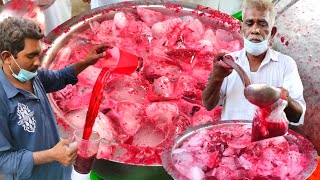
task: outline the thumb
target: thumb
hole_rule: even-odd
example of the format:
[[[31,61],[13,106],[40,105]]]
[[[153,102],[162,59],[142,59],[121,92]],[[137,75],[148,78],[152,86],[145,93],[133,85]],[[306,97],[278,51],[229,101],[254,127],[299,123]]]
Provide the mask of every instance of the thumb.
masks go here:
[[[91,59],[98,59],[102,58],[106,56],[106,54],[104,51],[103,53],[99,53],[92,56]]]
[[[69,150],[72,152],[77,151],[78,147],[78,143],[77,142],[73,142],[69,144]]]
[[[69,146],[67,145],[71,142],[70,141],[69,139],[62,139],[59,141],[59,145],[60,144],[64,146]]]

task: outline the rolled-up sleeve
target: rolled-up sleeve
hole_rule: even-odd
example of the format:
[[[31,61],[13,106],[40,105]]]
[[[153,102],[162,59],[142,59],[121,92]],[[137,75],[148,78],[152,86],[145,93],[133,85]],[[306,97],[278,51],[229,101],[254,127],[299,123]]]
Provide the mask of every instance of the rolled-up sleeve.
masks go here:
[[[26,179],[31,177],[33,168],[34,167],[33,154],[31,151],[23,150],[18,151],[11,152],[11,151],[4,152],[0,152],[0,174],[15,174],[18,179]]]
[[[13,174],[19,178],[17,179],[24,179],[28,178],[32,175],[32,171],[34,166],[33,153],[30,151],[25,150],[21,150],[15,151],[11,143],[11,139],[8,120],[9,118],[5,112],[8,111],[4,102],[0,102],[2,103],[2,107],[0,109],[0,174]]]
[[[63,89],[66,85],[71,84],[73,85],[77,83],[78,81],[76,74],[74,72],[72,65],[71,65],[67,67],[59,70],[55,70],[39,69],[38,72],[39,75],[38,76],[44,87],[47,93],[54,92]]]
[[[298,70],[297,66],[294,60],[292,58],[292,60],[288,67],[288,72],[287,72],[285,77],[284,78],[284,82],[283,87],[288,90],[289,94],[290,97],[301,105],[303,112],[298,122],[296,123],[290,122],[290,124],[298,126],[304,124],[304,118],[306,110],[306,103],[303,96],[303,91],[304,91],[300,76]]]

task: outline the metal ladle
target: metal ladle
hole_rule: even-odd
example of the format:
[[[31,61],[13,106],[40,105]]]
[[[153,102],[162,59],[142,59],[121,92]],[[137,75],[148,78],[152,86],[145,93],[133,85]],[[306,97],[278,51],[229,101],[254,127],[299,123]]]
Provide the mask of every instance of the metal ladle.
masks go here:
[[[232,60],[226,57],[223,57],[222,60],[224,62],[233,68],[239,75],[245,87],[244,94],[244,95],[249,102],[260,107],[265,107],[270,105],[276,102],[281,96],[281,89],[279,88],[275,88],[275,87],[264,84],[251,84],[250,80],[245,72],[242,67],[237,64]]]

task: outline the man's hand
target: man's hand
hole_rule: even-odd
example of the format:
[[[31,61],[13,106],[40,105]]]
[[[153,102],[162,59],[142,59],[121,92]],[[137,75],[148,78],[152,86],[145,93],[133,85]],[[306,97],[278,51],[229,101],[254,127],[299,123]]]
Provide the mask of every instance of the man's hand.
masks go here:
[[[213,69],[212,78],[217,81],[223,81],[224,78],[231,74],[233,68],[225,63],[221,60],[227,53],[225,52],[218,52],[214,58],[214,65]]]
[[[221,60],[227,53],[228,52],[219,52],[215,55],[213,64],[213,71],[214,72],[210,73],[210,77],[206,86],[202,93],[202,97],[203,105],[208,111],[210,111],[218,104],[220,97],[220,91],[224,78],[228,76],[232,71],[232,68]]]
[[[105,52],[110,46],[103,44],[105,45],[100,45],[94,46],[91,50],[87,55],[84,60],[80,61],[77,62],[73,64],[74,73],[77,75],[87,68],[87,67],[96,63],[101,58],[106,56],[106,54]]]
[[[98,46],[94,46],[87,55],[84,60],[84,62],[88,64],[88,65],[92,65],[96,63],[97,63],[97,61],[101,58],[105,57],[106,56],[106,52],[105,51],[111,46],[105,45],[96,45]]]
[[[301,105],[295,100],[290,97],[289,92],[288,90],[282,87],[278,87],[280,90],[281,88],[281,94],[280,99],[284,100],[288,102],[284,111],[286,114],[287,118],[290,122],[294,122],[295,123],[299,122],[299,120],[303,112],[303,109]]]
[[[281,88],[281,94],[280,98],[284,100],[288,101],[289,97],[289,93],[288,90],[282,87],[278,87],[280,90]]]
[[[54,160],[59,162],[65,166],[68,166],[74,163],[77,156],[77,152],[78,148],[76,144],[77,143],[73,143],[69,144],[69,140],[65,139],[61,139],[52,149],[49,150]]]

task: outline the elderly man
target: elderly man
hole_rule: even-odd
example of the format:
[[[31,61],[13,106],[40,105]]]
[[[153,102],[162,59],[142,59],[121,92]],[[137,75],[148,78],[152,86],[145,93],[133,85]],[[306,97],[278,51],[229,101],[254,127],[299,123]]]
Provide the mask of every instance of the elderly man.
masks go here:
[[[292,124],[297,125],[303,124],[306,107],[303,95],[303,88],[295,61],[290,57],[274,50],[269,47],[270,42],[272,41],[276,33],[277,29],[274,25],[275,17],[276,13],[273,4],[268,0],[245,0],[243,3],[243,20],[241,28],[244,40],[244,47],[242,50],[229,54],[234,58],[235,62],[241,66],[246,72],[253,83],[267,84],[276,87],[280,87],[287,92],[288,105],[284,110],[288,119]],[[252,120],[256,111],[256,107],[247,100],[244,96],[244,87],[240,78],[236,72],[232,70],[230,66],[227,65],[220,60],[225,53],[219,52],[215,58],[213,72],[211,73],[208,84],[202,94],[204,106],[209,110],[213,109],[216,106],[222,104],[223,107],[222,120]]]
[[[63,88],[68,84],[75,84],[77,81],[77,75],[87,67],[97,62],[101,57],[106,56],[104,52],[107,47],[102,45],[94,47],[85,58],[65,68],[54,71],[39,68],[41,63],[40,59],[41,49],[40,41],[44,36],[40,29],[35,22],[26,19],[10,17],[0,22],[0,49],[3,66],[0,70],[0,100],[1,104],[0,109],[0,174],[5,174],[5,180],[33,179],[38,180],[69,180],[71,177],[71,164],[75,161],[77,150],[77,146],[69,145],[69,141],[64,139],[60,140],[54,115],[48,99],[46,93],[57,91]]]

